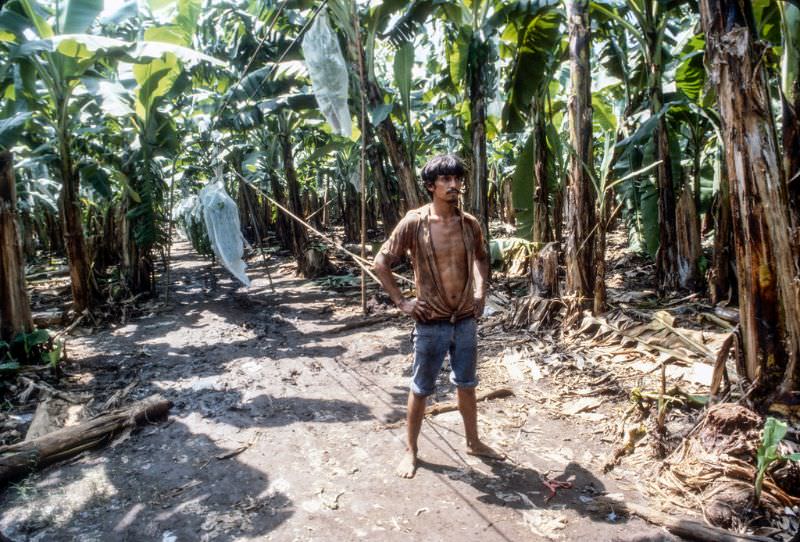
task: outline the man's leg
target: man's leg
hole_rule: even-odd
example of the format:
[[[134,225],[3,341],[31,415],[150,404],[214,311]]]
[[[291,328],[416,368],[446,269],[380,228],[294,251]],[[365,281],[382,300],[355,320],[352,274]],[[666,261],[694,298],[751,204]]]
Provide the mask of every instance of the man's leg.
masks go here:
[[[412,478],[415,474],[417,463],[418,443],[418,439],[425,410],[427,397],[418,395],[411,391],[409,394],[407,406],[407,444],[406,451],[396,471],[397,475],[404,478]]]
[[[463,419],[468,454],[503,460],[504,456],[481,442],[478,436],[476,395],[475,388],[478,384],[477,375],[477,321],[473,318],[465,318],[455,324],[453,342],[450,347],[451,365],[451,382],[457,386],[458,407]]]
[[[458,388],[457,393],[458,407],[462,417],[464,424],[468,454],[496,459],[504,459],[505,455],[496,451],[487,445],[481,442],[478,436],[476,395],[475,388]]]
[[[417,464],[418,440],[428,395],[434,391],[437,376],[440,370],[448,348],[448,340],[443,340],[441,334],[447,331],[447,327],[439,323],[416,323],[414,335],[414,362],[412,368],[412,381],[407,403],[407,447],[402,459],[396,470],[397,474],[404,478],[410,478],[414,476]]]

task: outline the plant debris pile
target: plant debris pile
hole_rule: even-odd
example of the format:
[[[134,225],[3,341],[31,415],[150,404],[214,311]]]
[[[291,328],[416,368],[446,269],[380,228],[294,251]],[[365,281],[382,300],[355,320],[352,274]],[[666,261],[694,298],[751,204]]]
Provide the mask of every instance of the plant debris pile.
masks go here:
[[[651,495],[668,507],[685,514],[696,515],[699,510],[709,524],[744,533],[749,528],[760,535],[778,535],[785,540],[790,540],[789,534],[798,531],[797,509],[800,504],[800,487],[797,483],[796,465],[788,461],[782,469],[775,468],[767,470],[757,505],[754,484],[757,473],[757,454],[764,424],[762,417],[740,404],[722,403],[711,407],[695,431],[678,446],[664,462],[658,475],[649,487]]]

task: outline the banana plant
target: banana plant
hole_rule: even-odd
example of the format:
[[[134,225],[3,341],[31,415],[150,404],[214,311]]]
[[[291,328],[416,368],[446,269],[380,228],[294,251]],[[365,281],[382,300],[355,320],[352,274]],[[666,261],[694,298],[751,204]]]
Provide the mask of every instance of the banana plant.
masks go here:
[[[369,157],[373,170],[377,169],[381,154],[385,151],[397,176],[401,203],[406,210],[420,206],[424,200],[416,181],[415,162],[415,145],[412,124],[411,92],[412,84],[411,76],[414,59],[413,49],[398,42],[394,43],[399,46],[394,56],[393,70],[400,94],[406,135],[405,143],[398,133],[392,113],[395,109],[395,101],[390,92],[384,90],[385,86],[377,77],[374,64],[375,50],[381,46],[378,37],[386,38],[389,21],[407,7],[405,2],[386,2],[365,11],[359,11],[352,0],[332,0],[329,4],[331,19],[346,38],[348,53],[355,66],[363,63],[364,69],[358,71],[360,78],[359,92],[364,92],[371,126],[367,135],[368,142],[373,128],[382,145],[370,151]],[[386,210],[391,222],[397,211]],[[357,33],[355,24],[361,25]]]
[[[511,68],[507,83],[508,94],[503,112],[503,125],[506,132],[519,132],[525,129],[527,121],[532,125],[513,179],[512,192],[517,213],[517,235],[539,243],[553,240],[550,216],[550,202],[553,185],[557,183],[552,145],[553,141],[548,139],[548,107],[551,83],[563,57],[565,43],[562,38],[563,11],[556,6],[544,5],[541,10],[512,21],[503,34],[502,39],[513,52]]]
[[[651,135],[657,158],[660,164],[656,172],[656,182],[658,189],[658,199],[659,249],[656,255],[656,280],[659,291],[673,290],[679,286],[679,273],[675,209],[676,205],[673,164],[670,158],[670,135],[664,115],[664,101],[663,80],[665,63],[665,41],[669,35],[670,10],[675,8],[667,3],[638,0],[626,0],[620,3],[591,2],[593,13],[615,22],[625,29],[626,35],[636,42],[643,57],[643,68],[647,74],[646,89],[650,118],[655,119]]]
[[[72,132],[78,114],[73,96],[82,76],[94,68],[107,69],[129,50],[129,44],[123,41],[102,36],[86,34],[102,9],[102,2],[95,0],[71,0],[57,4],[51,14],[35,0],[14,0],[5,5],[0,13],[4,20],[13,20],[16,24],[4,30],[4,40],[9,44],[9,59],[17,65],[22,83],[21,93],[28,102],[32,113],[52,127],[57,145],[58,176],[62,184],[60,200],[61,218],[70,270],[74,309],[78,312],[91,307],[98,297],[86,248],[81,219],[81,206],[79,198],[79,180],[73,157]]]
[[[789,202],[796,226],[800,221],[800,6],[784,1],[776,2],[780,10],[781,20],[781,36],[782,40],[780,90],[782,113],[783,164],[789,189]]]
[[[406,10],[384,34],[394,45],[399,46],[412,40],[419,27],[431,17],[436,17],[445,24],[446,42],[446,55],[448,63],[449,90],[464,97],[464,107],[458,107],[463,127],[463,147],[471,162],[470,177],[466,186],[465,200],[470,211],[477,216],[485,226],[488,222],[488,188],[487,133],[494,128],[487,114],[487,106],[497,75],[494,67],[498,56],[496,45],[497,37],[513,26],[515,32],[517,21],[533,16],[555,3],[548,0],[503,2],[488,0],[470,2],[455,0],[446,1],[418,0],[410,3]]]
[[[166,184],[163,174],[179,153],[175,121],[176,114],[163,111],[164,107],[170,105],[170,96],[178,96],[191,87],[190,71],[202,63],[218,68],[224,68],[227,64],[191,48],[201,4],[199,0],[177,0],[166,4],[162,2],[156,5],[161,11],[173,6],[175,14],[170,24],[147,28],[131,54],[135,63],[121,63],[120,70],[126,79],[135,83],[133,90],[133,112],[132,119],[136,140],[125,167],[129,188],[123,205],[126,212],[124,223],[123,273],[128,287],[134,293],[153,292],[153,250],[167,243]]]

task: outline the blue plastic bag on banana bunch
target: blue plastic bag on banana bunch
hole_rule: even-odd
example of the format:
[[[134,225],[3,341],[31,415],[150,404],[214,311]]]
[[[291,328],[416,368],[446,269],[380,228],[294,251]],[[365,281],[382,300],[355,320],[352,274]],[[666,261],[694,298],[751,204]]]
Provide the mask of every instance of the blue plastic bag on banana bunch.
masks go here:
[[[312,87],[321,112],[336,133],[349,138],[352,134],[351,117],[347,102],[348,98],[348,71],[336,35],[332,30],[325,12],[320,12],[303,38],[302,45],[303,54],[312,83]]]
[[[236,279],[246,286],[250,287],[250,280],[245,273],[246,265],[243,260],[244,250],[246,242],[241,232],[238,207],[226,191],[222,181],[218,181],[208,185],[201,190],[199,195],[203,208],[203,217],[210,242],[217,259]]]

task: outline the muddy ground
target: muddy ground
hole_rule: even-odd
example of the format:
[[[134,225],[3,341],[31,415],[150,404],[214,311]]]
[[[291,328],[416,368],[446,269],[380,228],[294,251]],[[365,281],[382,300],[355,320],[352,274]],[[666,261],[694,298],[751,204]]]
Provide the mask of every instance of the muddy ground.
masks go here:
[[[605,441],[592,421],[558,417],[542,407],[561,382],[547,378],[515,385],[516,396],[479,403],[479,426],[485,441],[508,454],[508,462],[484,461],[465,455],[463,429],[457,411],[428,418],[422,427],[420,469],[412,481],[397,478],[393,472],[404,448],[404,416],[410,370],[410,320],[375,315],[374,325],[337,333],[339,326],[362,320],[357,289],[336,293],[294,277],[292,264],[275,258],[268,263],[276,290],[271,292],[263,262],[251,262],[252,287],[245,291],[218,270],[215,274],[183,245],[178,246],[170,303],[154,305],[150,314],[99,331],[78,330],[69,341],[68,385],[73,391],[93,393],[96,404],[133,382],[126,403],[158,393],[175,402],[168,419],[31,476],[1,493],[0,531],[13,541],[88,541],[403,540],[481,541],[512,540],[676,540],[662,530],[596,505],[595,497],[608,493],[641,503],[635,472],[604,476],[601,468],[614,443]],[[494,358],[507,341],[486,325],[480,333],[481,391],[509,383]],[[443,371],[434,400],[451,401],[455,394]],[[550,499],[543,478],[572,482]]]

